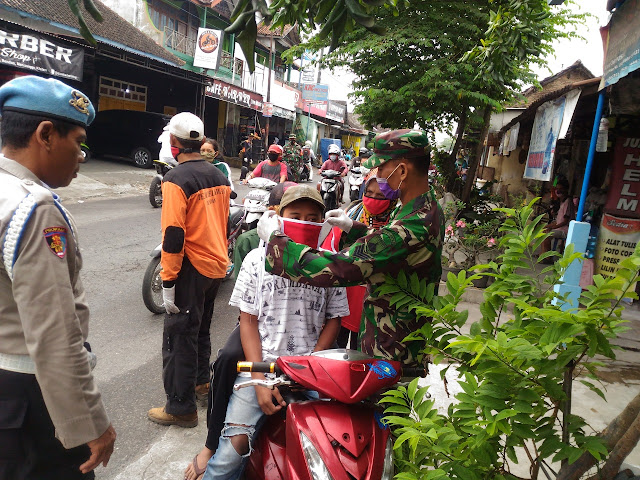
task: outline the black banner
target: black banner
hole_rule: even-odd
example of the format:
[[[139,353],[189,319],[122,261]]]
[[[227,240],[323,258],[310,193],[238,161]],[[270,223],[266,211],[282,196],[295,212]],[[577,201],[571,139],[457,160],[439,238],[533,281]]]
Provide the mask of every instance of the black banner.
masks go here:
[[[83,76],[84,50],[78,46],[70,46],[56,39],[33,33],[14,33],[4,29],[0,29],[0,64],[30,70],[34,72],[67,79],[81,81]]]

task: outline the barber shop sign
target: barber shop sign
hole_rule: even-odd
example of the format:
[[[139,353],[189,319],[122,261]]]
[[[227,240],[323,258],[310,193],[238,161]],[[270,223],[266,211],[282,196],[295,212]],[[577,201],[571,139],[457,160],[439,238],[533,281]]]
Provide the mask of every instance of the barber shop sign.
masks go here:
[[[72,47],[56,39],[54,41],[42,35],[31,33],[16,33],[5,29],[0,31],[0,65],[14,67],[29,70],[34,72],[72,80],[81,81],[83,76],[83,70],[84,52],[82,48]]]

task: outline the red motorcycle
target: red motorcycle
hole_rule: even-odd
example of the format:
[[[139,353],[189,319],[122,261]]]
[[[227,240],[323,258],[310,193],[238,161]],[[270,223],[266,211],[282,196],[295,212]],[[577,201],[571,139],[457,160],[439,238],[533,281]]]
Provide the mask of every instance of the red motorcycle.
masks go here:
[[[272,373],[278,374],[274,379],[253,380],[234,387],[240,388],[258,385],[270,388],[283,387],[292,391],[283,395],[288,404],[286,410],[268,417],[260,430],[244,474],[246,479],[283,480],[390,480],[394,477],[393,458],[393,440],[382,419],[382,410],[367,398],[397,383],[401,377],[427,376],[425,368],[403,368],[399,362],[376,359],[354,350],[337,349],[317,352],[309,356],[279,357],[275,363],[257,362],[238,362],[238,371]],[[296,390],[316,391],[320,396],[319,400],[301,399]]]

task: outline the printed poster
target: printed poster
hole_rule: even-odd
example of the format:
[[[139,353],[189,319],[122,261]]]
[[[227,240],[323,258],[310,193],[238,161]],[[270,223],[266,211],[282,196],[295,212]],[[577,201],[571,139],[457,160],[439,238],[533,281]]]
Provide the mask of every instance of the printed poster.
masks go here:
[[[195,67],[199,67],[207,69],[217,69],[222,48],[222,30],[217,30],[206,28],[199,28],[194,55],[193,64]]]
[[[553,170],[553,165],[557,140],[566,136],[581,90],[577,89],[556,99],[543,103],[537,110],[534,122],[525,171],[522,178],[543,181],[550,181]]]

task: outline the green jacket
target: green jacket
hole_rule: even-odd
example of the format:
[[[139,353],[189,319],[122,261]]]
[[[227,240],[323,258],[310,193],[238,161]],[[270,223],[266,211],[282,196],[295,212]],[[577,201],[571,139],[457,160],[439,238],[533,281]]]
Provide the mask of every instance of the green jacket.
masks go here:
[[[366,226],[356,221],[350,232],[342,237],[341,251],[337,253],[314,250],[307,246],[295,243],[282,233],[276,232],[267,246],[266,271],[299,282],[322,287],[368,284],[368,295],[365,299],[360,330],[361,351],[374,356],[398,360],[408,364],[414,363],[422,345],[417,342],[407,344],[402,341],[410,333],[420,328],[427,319],[419,319],[406,308],[398,309],[391,308],[389,295],[375,295],[375,289],[384,283],[386,275],[396,277],[401,270],[408,276],[416,272],[419,278],[426,278],[430,283],[439,284],[441,272],[441,255],[444,236],[443,212],[436,200],[433,189],[397,209],[391,216],[389,224],[368,235]]]

